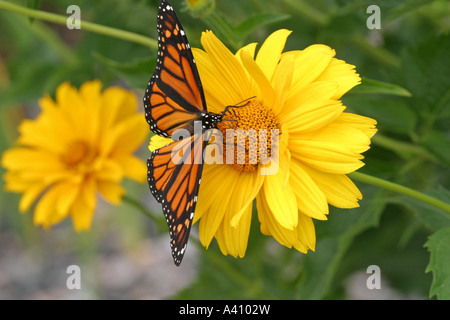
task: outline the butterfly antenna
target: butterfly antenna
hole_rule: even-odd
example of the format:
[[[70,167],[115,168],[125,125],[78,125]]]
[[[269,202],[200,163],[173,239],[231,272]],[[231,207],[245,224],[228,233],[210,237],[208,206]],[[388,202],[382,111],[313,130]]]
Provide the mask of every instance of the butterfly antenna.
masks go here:
[[[230,107],[242,107],[247,105],[251,102],[249,101],[256,98],[256,96],[252,96],[252,97],[246,99],[240,102],[237,105],[233,106]],[[246,102],[245,103],[245,104],[242,103]],[[241,105],[242,104],[244,105]]]
[[[248,105],[252,99],[256,98],[256,96],[254,96],[249,98],[248,98],[242,101],[235,105],[230,105],[225,107],[224,111],[222,113],[222,117],[229,109],[236,108],[244,107]]]

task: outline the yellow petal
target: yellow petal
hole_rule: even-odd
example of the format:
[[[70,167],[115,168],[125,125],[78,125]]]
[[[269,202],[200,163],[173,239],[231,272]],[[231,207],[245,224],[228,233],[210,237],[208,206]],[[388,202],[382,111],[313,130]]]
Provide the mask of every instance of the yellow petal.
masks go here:
[[[285,228],[292,230],[297,225],[298,219],[297,200],[294,192],[290,184],[286,184],[287,171],[289,167],[289,160],[288,155],[285,153],[280,156],[280,165],[277,173],[273,175],[266,175],[262,190],[264,198],[279,224]]]
[[[264,104],[270,107],[273,106],[275,96],[274,91],[269,81],[261,69],[257,64],[247,52],[243,51],[240,56],[242,62],[246,70],[250,75],[252,79],[257,85],[259,89],[258,91],[264,102]],[[250,96],[246,97],[249,98]]]
[[[328,204],[325,195],[299,163],[296,159],[291,159],[290,181],[289,182],[296,196],[298,208],[302,213],[316,219],[325,220],[327,219],[326,215],[328,214]]]
[[[53,172],[49,171],[48,172],[40,171],[33,171],[35,170],[31,171],[20,172],[20,177],[22,181],[35,182],[40,181],[49,185],[58,181],[70,178],[73,173],[69,171],[57,171]]]
[[[238,58],[238,62],[239,60],[240,55],[242,52],[246,52],[249,56],[250,55],[252,59],[254,59],[255,53],[256,48],[258,44],[255,42],[256,43],[251,43],[241,48],[236,52],[235,57]]]
[[[230,207],[230,210],[233,216],[232,215],[231,223],[232,227],[237,227],[242,216],[247,209],[252,203],[256,196],[260,191],[261,188],[264,181],[264,176],[260,175],[258,172],[254,173],[246,173],[244,172],[239,175],[239,183],[237,183],[233,192],[233,203]]]
[[[245,71],[245,75],[250,79],[252,78],[245,68],[241,60],[241,54],[245,54],[250,56],[253,60],[255,56],[255,51],[258,44],[256,43],[251,43],[243,47],[236,52],[235,56],[242,66]],[[255,82],[250,80],[249,83],[249,87],[250,85],[249,91],[252,92],[252,96],[256,96],[259,91]]]
[[[299,213],[299,220],[297,228],[297,233],[300,245],[294,245],[295,248],[300,251],[305,253],[304,248],[308,249],[315,250],[316,239],[315,228],[312,220],[310,216]]]
[[[346,174],[355,171],[365,164],[360,160],[364,158],[360,153],[365,151],[369,148],[370,141],[366,134],[360,130],[347,125],[343,123],[332,123],[318,130],[308,133],[297,133],[290,131],[289,144],[289,148],[294,157],[305,164],[319,171],[337,174]]]
[[[68,214],[68,212],[58,212],[56,206],[58,199],[65,196],[64,192],[62,192],[62,185],[58,184],[49,189],[44,194],[38,202],[35,209],[34,214],[33,220],[35,225],[41,225],[46,228],[48,228],[55,224],[56,224],[63,220]]]
[[[95,177],[96,179],[105,181],[118,182],[122,180],[123,178],[123,172],[121,167],[119,163],[111,159],[107,158],[105,159],[98,159],[99,164],[99,168],[96,176]]]
[[[298,250],[304,253],[307,253],[307,248],[299,239],[297,230],[298,226],[292,229],[288,229],[280,225],[278,221],[269,207],[264,197],[261,193],[257,198],[257,205],[258,217],[260,224],[261,233],[269,236],[273,236],[276,241],[285,246],[289,248],[295,247]]]
[[[97,200],[96,197],[96,188],[95,183],[91,178],[84,183],[81,191],[79,195],[72,205],[71,212],[71,216],[74,229],[78,232],[89,230],[91,226],[92,220],[94,213]]]
[[[54,111],[59,109],[59,108],[56,102],[47,94],[40,98],[38,102],[42,112],[54,112]]]
[[[271,81],[280,60],[281,54],[285,46],[286,41],[288,36],[293,32],[285,29],[281,29],[272,33],[264,42],[259,50],[256,58],[256,62],[263,72],[266,78]]]
[[[238,224],[233,228],[231,220],[233,215],[231,210],[228,210],[224,217],[223,221],[219,229],[216,234],[216,239],[223,254],[225,255],[229,254],[236,258],[239,257],[244,257],[247,247],[250,229],[252,213],[252,203],[246,207]]]
[[[58,86],[55,93],[56,103],[60,109],[61,108],[66,112],[70,112],[71,115],[75,114],[77,109],[81,107],[82,104],[77,89],[68,82],[65,82]],[[69,118],[74,119],[74,116]]]
[[[65,218],[69,213],[69,211],[80,191],[79,185],[70,181],[64,181],[59,184],[59,195],[55,205],[56,211],[58,215]]]
[[[36,181],[30,181],[22,178],[21,173],[16,171],[7,171],[3,176],[5,183],[4,187],[4,191],[10,192],[14,192],[19,193],[23,192],[32,186],[35,182]]]
[[[102,155],[106,155],[114,157],[123,154],[130,154],[140,147],[148,137],[149,133],[148,125],[143,120],[143,114],[136,114],[129,117],[117,124],[112,128],[110,128],[107,135],[105,135],[104,140],[101,147]]]
[[[170,138],[162,137],[158,135],[153,135],[150,140],[150,143],[148,149],[152,152],[165,146],[174,141]]]
[[[23,146],[26,146],[43,149],[55,153],[59,153],[63,152],[65,147],[66,147],[67,141],[71,140],[73,136],[73,128],[70,123],[59,109],[54,109],[50,111],[44,111],[34,120],[23,120],[18,129],[20,133],[17,143]]]
[[[370,140],[364,132],[358,129],[356,129],[346,124],[334,122],[318,130],[306,133],[300,133],[298,134],[294,131],[290,130],[290,141],[299,140],[318,143],[319,144],[332,144],[336,147],[347,153],[354,153],[356,154],[364,152],[369,148]]]
[[[88,133],[92,133],[90,130],[86,131],[87,124],[92,122],[90,120],[92,110],[86,109],[85,103],[79,94],[76,88],[72,86],[67,82],[62,84],[57,88],[55,96],[56,96],[56,102],[58,106],[58,110],[70,121],[70,133],[77,137],[84,136]]]
[[[222,192],[225,192],[221,188],[216,185],[221,179],[217,177],[225,178],[228,174],[230,168],[224,165],[220,165],[214,164],[208,165],[204,164],[202,175],[202,180],[200,186],[197,204],[193,220],[193,225],[206,213],[210,210],[210,208],[216,199],[222,197]]]
[[[23,177],[36,175],[41,177],[41,179],[49,180],[49,176],[53,176],[65,170],[58,158],[58,155],[42,150],[27,148],[16,147],[5,151],[2,156],[2,166],[9,170],[17,170],[21,172]]]
[[[291,84],[294,70],[294,58],[291,56],[285,56],[280,62],[273,75],[272,84],[274,88],[275,100],[273,105],[272,110],[275,114],[279,114],[286,101]]]
[[[101,91],[102,85],[99,80],[84,82],[79,91],[79,98],[82,104],[79,109],[80,115],[76,118],[78,123],[78,127],[81,131],[77,133],[83,139],[87,141],[98,141],[100,135],[102,124],[102,111],[103,107],[102,102],[103,100]],[[107,109],[110,106],[106,106]]]
[[[121,202],[122,197],[125,193],[125,189],[123,187],[116,183],[108,181],[98,181],[97,186],[98,190],[103,197],[110,203],[115,205],[119,205]]]
[[[39,197],[48,186],[46,183],[36,183],[31,186],[25,189],[19,203],[19,211],[24,212],[28,210],[36,199]]]
[[[333,58],[330,62],[326,69],[317,77],[316,81],[327,81],[329,80],[337,82],[339,86],[337,92],[332,98],[339,99],[347,92],[352,88],[360,83],[361,83],[361,79],[355,70],[355,66],[345,63],[345,61]]]
[[[123,176],[130,179],[140,183],[145,183],[147,178],[147,168],[145,163],[141,159],[131,155],[127,156],[116,158],[117,163],[120,165],[123,173]]]
[[[362,131],[368,138],[372,138],[377,131],[376,126],[377,122],[374,119],[350,113],[342,113],[335,121],[336,124],[342,124]]]
[[[354,208],[359,206],[358,201],[362,199],[362,195],[353,182],[345,175],[332,174],[319,171],[299,163],[299,164],[303,169],[314,181],[326,197],[328,203],[339,208]]]
[[[256,43],[251,43],[245,46],[238,50],[235,54],[235,56],[239,62],[241,62],[240,57],[243,52],[251,57],[251,59],[254,59],[255,53],[256,48],[258,44],[255,42]]]
[[[295,70],[293,76],[291,89],[293,93],[300,91],[303,88],[317,79],[326,69],[330,63],[331,59],[335,55],[335,51],[326,45],[315,44],[317,45],[312,45],[297,53],[295,59]]]
[[[208,111],[216,113],[222,112],[225,106],[234,104],[238,102],[240,98],[239,92],[230,84],[226,82],[226,80],[214,64],[208,54],[202,50],[193,47],[192,50],[201,79],[207,105]]]
[[[86,100],[88,100],[92,98],[93,97],[99,97],[101,93],[102,85],[101,81],[97,80],[91,80],[93,81],[88,81],[82,84],[79,90],[80,95]],[[97,102],[96,105],[98,104]]]
[[[306,141],[298,140],[290,140],[289,147],[291,151],[292,157],[317,170],[330,173],[339,174],[347,174],[357,170],[365,164],[360,160],[364,157],[357,153],[348,151],[333,143],[327,142]]]
[[[293,112],[285,118],[283,122],[285,126],[289,128],[289,130],[293,135],[314,132],[335,121],[342,113],[346,108],[340,101],[330,100],[324,101],[322,100],[312,104],[299,107],[298,112]]]
[[[232,191],[237,183],[239,175],[238,171],[223,165],[213,165],[216,166],[227,167],[223,170],[216,170],[214,177],[211,174],[203,175],[204,178],[200,187],[198,206],[202,202],[205,197],[210,197],[212,201],[206,212],[202,213],[199,228],[199,235],[201,243],[207,248],[217,231],[222,221],[227,209],[227,205],[233,201],[232,196]],[[213,194],[209,194],[210,190],[215,190]],[[200,211],[205,211],[205,209],[200,206]],[[194,216],[195,221],[200,218]],[[218,194],[221,196],[212,197]]]
[[[265,235],[272,236],[280,243],[290,248],[292,247],[292,243],[295,243],[297,239],[295,238],[293,230],[290,230],[281,226],[275,218],[270,209],[265,198],[262,193],[257,196],[257,202],[256,200],[257,207],[258,217],[260,224],[261,233]]]
[[[203,47],[215,68],[217,69],[218,73],[213,74],[214,77],[220,77],[220,85],[226,87],[231,100],[229,104],[233,105],[252,96],[249,90],[249,82],[244,70],[238,60],[212,32],[208,31],[202,33],[201,42]],[[201,80],[206,89],[207,88],[210,77]],[[213,93],[216,87],[212,87],[212,91]],[[201,78],[203,75],[201,72],[200,74]]]
[[[338,87],[336,82],[330,81],[323,81],[321,82],[315,82],[304,87],[300,90],[295,92],[291,90],[290,94],[287,98],[280,115],[281,121],[286,124],[288,124],[293,128],[299,127],[292,124],[302,120],[303,116],[308,113],[313,112],[318,109],[324,108],[331,105],[335,105],[337,102],[331,98],[336,92]]]
[[[100,111],[100,118],[101,120],[100,124],[101,136],[109,134],[108,130],[115,124],[137,114],[138,102],[136,95],[132,92],[123,89],[119,87],[110,87],[105,90],[102,95],[102,107]],[[142,117],[141,113],[139,116]]]

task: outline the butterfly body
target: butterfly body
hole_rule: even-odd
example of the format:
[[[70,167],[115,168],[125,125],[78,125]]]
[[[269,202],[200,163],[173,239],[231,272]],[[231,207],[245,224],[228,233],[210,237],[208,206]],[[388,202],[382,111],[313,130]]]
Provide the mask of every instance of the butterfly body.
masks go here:
[[[147,162],[149,187],[153,195],[162,207],[169,228],[170,244],[174,261],[177,266],[180,264],[185,252],[195,210],[201,179],[203,164],[203,154],[208,142],[210,134],[206,134],[209,129],[216,128],[218,123],[222,121],[225,111],[220,114],[208,112],[200,78],[187,37],[178,18],[169,2],[165,0],[161,0],[159,5],[157,23],[158,37],[158,57],[155,71],[149,81],[144,97],[145,116],[150,128],[154,133],[164,137],[172,137],[179,129],[189,133],[180,140],[176,140],[153,152]]]

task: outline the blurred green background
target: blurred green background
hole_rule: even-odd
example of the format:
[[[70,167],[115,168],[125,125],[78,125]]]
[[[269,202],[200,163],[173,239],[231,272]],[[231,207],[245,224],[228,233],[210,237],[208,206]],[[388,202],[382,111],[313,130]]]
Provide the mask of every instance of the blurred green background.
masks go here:
[[[357,299],[450,299],[450,248],[450,214],[415,200],[357,182],[364,196],[360,208],[349,210],[331,209],[328,221],[316,221],[317,237],[316,251],[305,255],[282,246],[259,233],[259,223],[254,215],[247,254],[242,260],[223,256],[215,243],[207,250],[196,245],[196,225],[183,264],[178,268],[173,265],[166,232],[127,200],[118,208],[105,203],[99,203],[91,231],[77,235],[68,220],[48,231],[32,226],[32,212],[21,214],[17,211],[19,195],[0,192],[0,299]],[[361,0],[226,0],[206,1],[205,10],[187,9],[194,1],[171,0],[193,47],[200,47],[200,32],[209,28],[233,51],[250,42],[261,42],[272,32],[281,28],[293,30],[284,50],[299,50],[316,43],[326,44],[335,49],[338,58],[356,66],[364,83],[342,98],[348,110],[377,119],[379,131],[370,150],[364,154],[366,165],[361,171],[426,193],[446,202],[450,202],[450,35],[450,3],[446,0],[377,1]],[[81,30],[70,30],[65,26],[36,20],[0,9],[0,153],[13,146],[17,135],[17,126],[23,118],[35,118],[38,112],[37,100],[46,93],[53,95],[60,82],[68,81],[77,86],[88,80],[99,79],[107,86],[118,85],[134,90],[140,98],[155,66],[156,52],[146,46]],[[82,9],[80,19],[156,38],[157,0],[84,0],[29,1],[8,2],[67,16],[66,8],[74,3]],[[125,182],[129,197],[143,204],[163,221],[162,214],[145,185]],[[69,290],[66,286],[67,266],[81,266],[82,290]],[[380,266],[382,285],[380,290],[369,290],[366,285],[369,265]],[[381,28],[372,30],[367,27],[369,5],[378,5],[381,15]],[[150,154],[144,145],[139,155],[145,160]]]

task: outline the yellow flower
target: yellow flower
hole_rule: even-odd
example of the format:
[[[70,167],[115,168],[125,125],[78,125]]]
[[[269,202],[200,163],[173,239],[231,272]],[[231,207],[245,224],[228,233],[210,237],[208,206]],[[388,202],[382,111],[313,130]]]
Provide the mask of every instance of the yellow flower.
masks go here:
[[[20,211],[26,211],[37,201],[34,212],[34,223],[48,228],[58,223],[70,215],[75,229],[80,231],[89,229],[91,224],[97,201],[97,192],[111,204],[119,204],[125,191],[120,184],[123,178],[129,178],[139,182],[145,182],[145,164],[132,154],[145,140],[148,134],[148,127],[142,120],[143,115],[137,112],[138,103],[135,94],[118,87],[111,87],[101,92],[101,83],[97,81],[83,83],[79,91],[68,83],[61,84],[56,90],[56,101],[46,95],[39,102],[42,111],[35,120],[24,120],[19,127],[20,136],[16,142],[16,146],[4,152],[2,158],[2,165],[7,171],[4,177],[6,184],[4,190],[23,194],[19,206]]]
[[[325,220],[329,211],[328,204],[342,208],[355,208],[363,195],[346,175],[364,166],[362,153],[369,148],[371,138],[375,133],[376,120],[343,111],[345,107],[339,99],[349,90],[360,83],[360,78],[352,66],[334,57],[336,51],[324,45],[313,45],[303,50],[282,53],[287,39],[291,31],[279,29],[267,38],[255,57],[256,43],[249,44],[233,54],[209,31],[203,33],[201,40],[204,51],[197,48],[193,51],[202,82],[209,111],[220,113],[229,105],[244,105],[236,108],[229,108],[224,118],[232,121],[223,121],[218,127],[225,136],[226,129],[256,130],[256,137],[246,139],[246,149],[254,142],[258,151],[265,138],[268,154],[277,152],[277,167],[275,174],[267,172],[268,166],[261,158],[259,153],[252,158],[247,154],[237,162],[237,155],[233,164],[205,164],[194,221],[199,221],[199,233],[202,244],[207,248],[215,237],[222,252],[237,257],[244,256],[248,242],[253,202],[255,198],[261,232],[272,236],[280,243],[305,253],[310,249],[314,250],[316,241],[313,219]],[[259,129],[269,133],[271,128],[279,131],[277,148],[271,142],[270,134],[261,137]],[[159,137],[153,137],[150,146],[150,151],[168,143]],[[224,146],[237,144],[234,139],[229,141],[225,139]],[[236,146],[235,155],[240,153]]]
[[[215,7],[215,0],[185,0],[184,4],[184,8],[194,17],[198,18],[199,17],[203,17],[207,16],[213,12]]]

